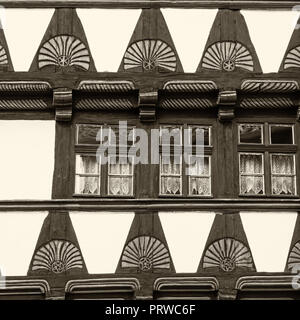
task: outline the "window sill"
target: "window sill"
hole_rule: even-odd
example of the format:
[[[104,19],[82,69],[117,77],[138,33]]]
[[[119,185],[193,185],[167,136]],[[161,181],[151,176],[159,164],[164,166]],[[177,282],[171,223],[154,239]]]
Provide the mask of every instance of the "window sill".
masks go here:
[[[112,199],[116,198],[127,199],[135,199],[135,196],[133,195],[129,196],[121,195],[112,196],[114,195],[107,195],[103,196],[101,195],[97,195],[79,194],[73,194],[72,197],[77,198],[90,198],[107,199]]]

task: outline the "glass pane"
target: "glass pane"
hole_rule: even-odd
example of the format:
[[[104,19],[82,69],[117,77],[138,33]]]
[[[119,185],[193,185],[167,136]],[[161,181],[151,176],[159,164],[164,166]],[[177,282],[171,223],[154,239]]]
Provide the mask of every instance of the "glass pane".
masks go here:
[[[110,140],[109,140],[112,145],[123,145],[127,144],[129,146],[135,143],[135,138],[134,127],[127,126],[127,130],[125,130],[125,126],[123,129],[123,127],[119,128],[118,126],[111,126],[110,129]],[[122,140],[120,144],[119,138],[120,136],[120,130],[121,128],[122,136],[122,137],[125,141]],[[129,133],[131,137],[131,138],[130,142],[129,140]],[[133,133],[131,133],[131,130],[133,130]],[[115,141],[112,139],[115,138]]]
[[[263,142],[262,139],[262,125],[250,124],[240,124],[239,127],[239,131],[240,143],[253,143],[260,144]]]
[[[293,131],[292,126],[271,125],[271,144],[293,144]]]
[[[272,155],[272,173],[275,174],[280,174],[287,175],[294,174],[294,156],[292,155]]]
[[[192,137],[192,145],[196,145],[198,141],[198,145],[204,145],[209,146],[210,144],[210,128],[208,127],[204,127],[190,126]]]
[[[97,161],[97,158],[94,156],[76,155],[76,173],[81,174],[98,174],[99,172],[99,165]]]
[[[170,145],[181,145],[181,127],[171,126],[163,126],[161,127],[160,136],[161,137],[160,142],[161,144]]]
[[[277,176],[273,176],[272,179],[272,194],[277,195],[293,195],[295,194],[295,190],[294,177],[287,177]]]
[[[93,194],[97,195],[100,193],[99,182],[99,177],[86,177],[78,176],[77,174],[75,185],[76,183],[75,189],[75,193],[78,194]]]
[[[177,163],[179,162],[179,160],[175,162],[174,158],[172,157],[161,157],[161,173],[164,175],[180,175],[181,173],[181,163]]]
[[[210,187],[210,178],[192,178],[191,176],[190,181],[190,192],[189,190],[190,195],[209,195],[211,194]]]
[[[191,163],[189,167],[189,175],[209,175],[210,170],[209,169],[209,157],[197,157],[193,156],[191,157],[190,158],[190,163]]]
[[[109,174],[114,175],[132,175],[132,171],[133,167],[131,162],[130,164],[128,159],[122,159],[120,164],[120,160],[118,160],[118,163],[109,165]],[[126,162],[127,160],[127,164]]]
[[[109,194],[112,195],[132,195],[132,178],[130,177],[109,177]]]
[[[161,177],[161,194],[170,195],[182,194],[181,193],[181,178],[173,177]]]
[[[77,129],[78,131],[78,141],[76,141],[80,144],[99,144],[99,140],[97,143],[96,138],[99,130],[101,130],[101,126],[91,125],[78,125]]]
[[[246,174],[258,174],[263,173],[263,169],[262,156],[261,154],[240,154],[240,172]]]
[[[241,194],[248,194],[253,195],[264,194],[263,176],[241,176],[241,183],[240,190]]]

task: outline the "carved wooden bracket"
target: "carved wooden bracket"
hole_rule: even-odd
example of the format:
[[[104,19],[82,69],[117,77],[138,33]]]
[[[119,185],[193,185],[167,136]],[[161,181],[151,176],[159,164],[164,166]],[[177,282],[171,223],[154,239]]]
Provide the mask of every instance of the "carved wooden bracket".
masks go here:
[[[218,300],[236,300],[237,294],[237,290],[235,289],[229,289],[225,288],[223,289],[219,289],[218,294]]]
[[[140,120],[144,122],[148,122],[155,121],[156,119],[156,108],[158,101],[158,92],[156,91],[148,91],[146,92],[140,91],[139,96],[139,100],[138,104],[139,108],[139,116]]]
[[[66,88],[58,88],[53,90],[53,107],[55,108],[56,112],[55,117],[56,121],[70,121],[72,117],[72,99],[73,101],[72,89]]]
[[[217,104],[219,108],[218,113],[218,119],[221,121],[231,121],[234,117],[234,112],[235,106],[237,102],[237,94],[235,90],[231,90],[233,91],[220,91],[218,97]]]

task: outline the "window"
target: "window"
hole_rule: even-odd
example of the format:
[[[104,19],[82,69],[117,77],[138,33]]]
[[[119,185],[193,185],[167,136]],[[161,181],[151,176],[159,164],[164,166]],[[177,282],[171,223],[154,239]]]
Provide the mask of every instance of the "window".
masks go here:
[[[126,157],[121,157],[117,161],[111,162],[111,158],[108,167],[108,194],[113,196],[120,195],[124,196],[133,195],[133,160],[131,160]]]
[[[294,155],[284,154],[271,154],[271,164],[272,186],[272,194],[277,195],[292,195],[296,193],[296,187],[295,183],[296,181],[295,170],[295,166]]]
[[[100,195],[100,166],[97,161],[96,156],[92,155],[76,155],[76,191],[74,191],[78,194],[83,194]]]
[[[160,195],[175,196],[211,196],[211,155],[212,151],[211,142],[211,126],[186,125],[180,126],[165,125],[160,127]],[[184,154],[183,142],[190,144],[189,154]],[[196,153],[196,147],[201,147],[200,152]]]
[[[250,194],[254,195],[259,194],[264,194],[264,179],[263,158],[263,154],[247,153],[240,153],[240,186],[242,194]]]
[[[127,142],[126,132],[120,134],[118,125],[106,126],[108,125],[78,124],[77,128],[75,152],[76,152],[75,179],[75,195],[82,195],[105,196],[133,196],[134,192],[134,168],[133,157],[127,157],[127,150],[134,144],[135,140],[134,127],[127,127],[127,136],[132,137],[131,141]],[[104,137],[104,142],[108,142],[109,147],[118,147],[117,153],[122,154],[118,157],[110,157],[107,153],[108,159],[108,163],[100,164],[101,160],[98,161],[97,152],[100,142]],[[122,140],[125,137],[124,145]],[[107,129],[106,133],[103,129]]]
[[[298,147],[294,143],[294,126],[290,124],[268,124],[270,123],[258,124],[248,123],[238,125],[238,140],[239,162],[239,175],[240,189],[239,191],[241,195],[263,195],[286,196],[297,195],[296,186],[296,179],[295,156]]]
[[[189,195],[211,195],[211,177],[210,170],[211,172],[210,160],[210,156],[190,156],[189,175]]]

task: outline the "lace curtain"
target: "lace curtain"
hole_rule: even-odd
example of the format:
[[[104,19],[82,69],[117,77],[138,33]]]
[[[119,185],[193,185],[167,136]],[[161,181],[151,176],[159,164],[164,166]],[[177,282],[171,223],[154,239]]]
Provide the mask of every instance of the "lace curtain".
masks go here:
[[[241,154],[240,157],[241,191],[242,194],[263,194],[264,192],[263,164],[263,159],[262,155],[252,154]]]
[[[199,158],[192,157],[192,162],[189,167],[189,171],[190,179],[189,181],[190,185],[190,189],[189,193],[192,195],[209,195],[211,194],[210,185],[211,185],[210,176],[209,171],[210,173],[209,164],[209,157]]]
[[[96,157],[90,156],[77,156],[76,159],[76,193],[81,194],[99,194],[99,166],[97,162]]]
[[[163,161],[161,165],[161,193],[164,194],[181,194],[181,164],[178,163],[174,163],[174,159],[169,161]]]
[[[109,169],[109,193],[112,195],[131,195],[132,193],[132,164],[128,163],[118,163],[116,164],[110,164]]]
[[[295,194],[295,187],[294,164],[294,157],[291,155],[272,155],[272,193],[277,195],[284,194],[290,195]]]

